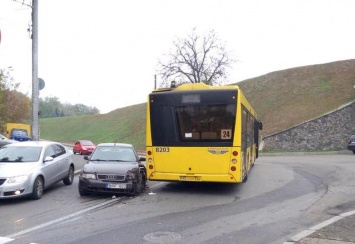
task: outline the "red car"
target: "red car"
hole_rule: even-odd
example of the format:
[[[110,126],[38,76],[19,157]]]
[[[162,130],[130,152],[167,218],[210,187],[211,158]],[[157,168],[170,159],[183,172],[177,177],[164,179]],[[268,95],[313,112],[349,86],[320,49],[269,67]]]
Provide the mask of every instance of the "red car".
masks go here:
[[[74,154],[78,153],[82,155],[88,155],[92,153],[96,147],[96,145],[92,142],[89,140],[79,140],[77,141],[76,141],[73,147],[73,152]]]

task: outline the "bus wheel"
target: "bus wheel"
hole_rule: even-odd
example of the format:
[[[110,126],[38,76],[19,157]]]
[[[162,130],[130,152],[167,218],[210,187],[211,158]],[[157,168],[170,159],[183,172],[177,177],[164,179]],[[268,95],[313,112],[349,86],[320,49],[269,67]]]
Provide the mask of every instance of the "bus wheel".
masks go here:
[[[248,179],[248,174],[247,172],[244,178],[243,177],[242,183],[246,183]]]

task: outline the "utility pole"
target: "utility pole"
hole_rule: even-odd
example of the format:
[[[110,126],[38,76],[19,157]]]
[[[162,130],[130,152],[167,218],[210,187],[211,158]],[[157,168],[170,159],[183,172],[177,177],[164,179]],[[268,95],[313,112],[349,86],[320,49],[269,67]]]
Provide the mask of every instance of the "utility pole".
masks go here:
[[[33,141],[38,141],[39,139],[39,124],[38,120],[39,104],[39,91],[38,68],[38,0],[32,0],[32,115],[31,136]]]

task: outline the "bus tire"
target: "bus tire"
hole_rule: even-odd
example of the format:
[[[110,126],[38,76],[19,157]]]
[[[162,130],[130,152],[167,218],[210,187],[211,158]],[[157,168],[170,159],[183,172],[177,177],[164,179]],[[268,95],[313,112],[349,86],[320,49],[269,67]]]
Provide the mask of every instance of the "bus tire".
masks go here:
[[[243,179],[242,182],[242,183],[246,183],[248,179],[248,174],[246,174]]]

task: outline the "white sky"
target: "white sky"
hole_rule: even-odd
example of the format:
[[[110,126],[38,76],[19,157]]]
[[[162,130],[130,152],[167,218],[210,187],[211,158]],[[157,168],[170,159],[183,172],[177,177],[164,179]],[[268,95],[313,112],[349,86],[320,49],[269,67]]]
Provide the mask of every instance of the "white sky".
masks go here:
[[[230,72],[230,84],[271,72],[301,66],[355,58],[355,0],[349,0],[173,0],[39,0],[39,57],[38,74],[47,84],[40,92],[40,97],[55,96],[63,103],[80,103],[98,108],[102,114],[126,106],[146,102],[147,96],[154,88],[154,77],[157,67],[158,59],[169,52],[176,37],[185,38],[195,26],[201,35],[213,29],[221,40],[226,43],[226,47],[237,61]],[[0,55],[0,68],[13,67],[12,75],[17,83],[21,83],[20,90],[31,97],[32,72],[32,44],[27,29],[31,20],[31,9],[14,0],[0,0],[0,28],[1,32]]]

